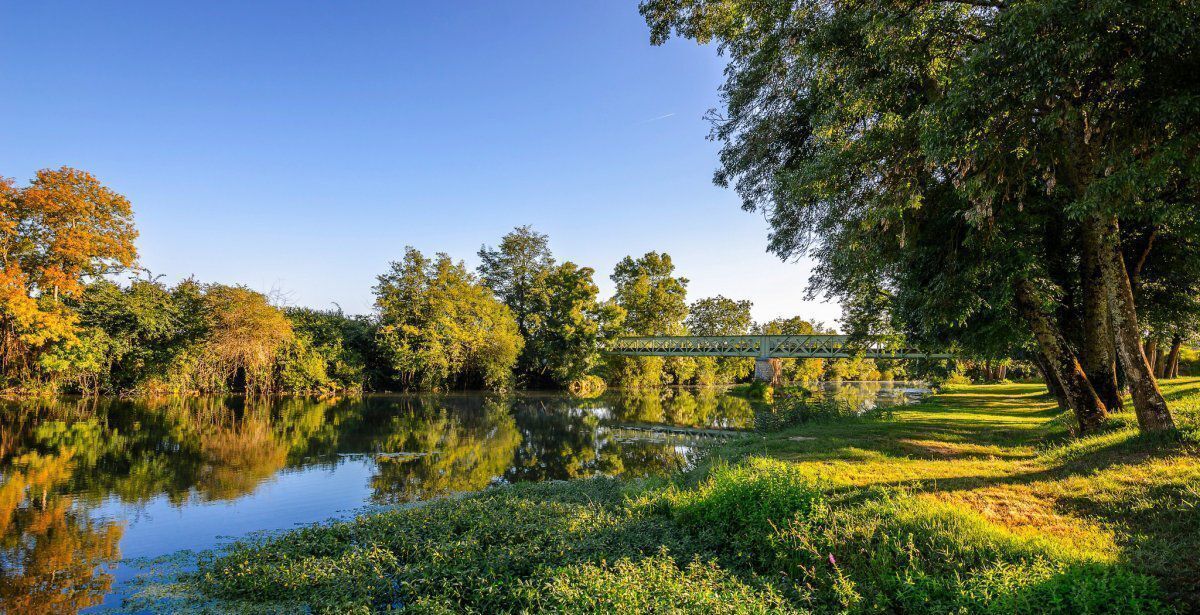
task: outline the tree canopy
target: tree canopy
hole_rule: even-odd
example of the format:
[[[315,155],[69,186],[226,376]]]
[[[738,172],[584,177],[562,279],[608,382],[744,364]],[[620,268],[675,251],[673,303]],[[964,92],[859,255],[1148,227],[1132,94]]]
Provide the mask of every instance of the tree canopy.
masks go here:
[[[811,255],[817,263],[809,292],[841,298],[851,333],[905,333],[920,343],[941,343],[988,357],[1030,350],[1086,430],[1097,428],[1117,401],[1114,362],[1118,358],[1143,429],[1166,429],[1174,424],[1141,348],[1142,327],[1126,260],[1132,241],[1122,229],[1193,208],[1197,142],[1197,13],[1175,2],[952,1],[904,4],[871,0],[831,4],[814,0],[646,0],[640,5],[655,44],[676,35],[716,44],[729,59],[720,112],[712,112],[713,137],[723,144],[715,181],[738,191],[746,209],[765,211],[771,226],[769,248],[784,257]]]

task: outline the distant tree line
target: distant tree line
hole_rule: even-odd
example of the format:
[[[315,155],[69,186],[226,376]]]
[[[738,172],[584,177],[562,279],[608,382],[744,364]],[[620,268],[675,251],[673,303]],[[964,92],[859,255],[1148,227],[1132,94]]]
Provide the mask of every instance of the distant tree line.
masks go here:
[[[1200,324],[1200,71],[1200,10],[1172,0],[1086,2],[1079,0],[953,0],[913,3],[872,0],[837,4],[813,0],[643,0],[640,7],[655,45],[675,35],[717,45],[728,60],[721,110],[712,112],[713,138],[723,144],[715,182],[738,191],[745,209],[764,212],[771,226],[770,249],[783,257],[810,256],[816,264],[809,292],[841,300],[845,324],[853,335],[902,335],[912,342],[956,350],[985,364],[1018,355],[1033,359],[1064,409],[1072,410],[1082,433],[1099,430],[1129,394],[1140,427],[1148,431],[1173,429],[1174,420],[1156,378],[1175,375]]]
[[[734,383],[751,377],[752,358],[628,358],[603,355],[602,346],[616,335],[715,335],[812,333],[824,330],[798,317],[757,324],[751,318],[751,303],[718,296],[687,302],[687,280],[677,275],[670,255],[653,252],[619,261],[611,277],[616,287],[613,298],[601,300],[592,269],[553,257],[547,236],[526,226],[513,229],[495,247],[483,246],[476,272],[443,253],[429,257],[411,247],[376,280],[374,313],[360,317],[332,310],[285,306],[250,288],[185,279],[170,286],[138,265],[131,203],[86,172],[66,168],[42,171],[26,186],[0,181],[0,259],[0,376],[5,392],[152,395],[237,392],[334,394],[370,390],[437,390],[471,388],[568,388],[586,394],[611,384],[631,388]],[[872,360],[784,361],[780,372],[786,381],[890,378],[901,374],[898,367],[877,366]]]

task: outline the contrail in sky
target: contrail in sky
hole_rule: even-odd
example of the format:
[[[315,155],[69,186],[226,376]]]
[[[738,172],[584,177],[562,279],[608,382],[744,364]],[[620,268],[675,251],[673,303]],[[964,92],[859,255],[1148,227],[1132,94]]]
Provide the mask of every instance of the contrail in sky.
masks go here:
[[[673,112],[667,114],[652,118],[644,120],[637,123],[642,124],[652,122],[664,119],[675,115],[675,113]]]

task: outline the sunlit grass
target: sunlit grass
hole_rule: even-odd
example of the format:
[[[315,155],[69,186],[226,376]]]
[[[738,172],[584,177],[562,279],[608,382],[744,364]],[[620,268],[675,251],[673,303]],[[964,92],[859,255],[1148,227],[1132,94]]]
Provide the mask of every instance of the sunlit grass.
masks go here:
[[[299,531],[234,546],[202,561],[199,573],[184,578],[175,600],[155,604],[164,611],[217,601],[221,610],[286,610],[303,606],[321,612],[408,610],[422,612],[578,611],[583,612],[1028,612],[1097,613],[1200,609],[1200,447],[1195,436],[1200,418],[1200,378],[1164,383],[1182,427],[1177,435],[1140,435],[1130,411],[1116,416],[1110,431],[1072,439],[1066,421],[1044,389],[1033,384],[960,387],[915,405],[878,416],[814,419],[781,431],[747,436],[716,451],[702,467],[668,481],[594,480],[492,489],[481,494]]]

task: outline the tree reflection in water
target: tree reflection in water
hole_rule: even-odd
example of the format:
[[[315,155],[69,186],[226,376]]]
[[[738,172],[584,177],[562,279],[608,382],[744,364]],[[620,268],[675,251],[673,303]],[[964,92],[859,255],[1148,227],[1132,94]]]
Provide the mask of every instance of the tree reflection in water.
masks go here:
[[[127,532],[126,521],[142,507],[162,505],[189,509],[220,500],[233,506],[285,472],[325,472],[350,461],[363,464],[370,481],[359,501],[338,503],[345,509],[368,503],[395,504],[481,489],[493,483],[579,478],[598,474],[642,476],[674,470],[686,464],[695,444],[682,437],[621,428],[626,424],[666,423],[683,427],[740,428],[753,424],[753,410],[746,401],[711,391],[684,391],[620,394],[585,401],[554,393],[505,396],[477,394],[371,396],[347,399],[202,397],[137,400],[59,399],[0,403],[0,613],[72,612],[99,603],[115,582],[110,570],[121,558],[119,543]],[[99,518],[98,510],[117,519]]]

